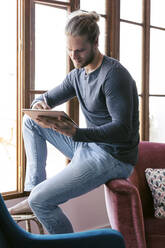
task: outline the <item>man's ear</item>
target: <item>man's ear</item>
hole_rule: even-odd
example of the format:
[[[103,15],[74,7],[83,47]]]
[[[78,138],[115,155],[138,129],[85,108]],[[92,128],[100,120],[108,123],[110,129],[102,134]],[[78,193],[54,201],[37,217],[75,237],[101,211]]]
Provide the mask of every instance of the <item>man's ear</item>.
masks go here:
[[[96,47],[96,49],[99,45],[99,42],[97,37],[94,43],[94,44]]]

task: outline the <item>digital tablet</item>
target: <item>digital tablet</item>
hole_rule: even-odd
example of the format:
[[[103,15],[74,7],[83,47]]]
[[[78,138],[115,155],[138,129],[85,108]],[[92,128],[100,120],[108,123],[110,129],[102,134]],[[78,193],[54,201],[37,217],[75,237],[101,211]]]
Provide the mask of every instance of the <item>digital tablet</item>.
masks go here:
[[[22,109],[22,111],[34,120],[38,118],[40,116],[41,118],[41,116],[53,118],[63,117],[63,121],[66,117],[66,119],[71,121],[72,122],[77,125],[64,111],[47,110],[41,109]]]

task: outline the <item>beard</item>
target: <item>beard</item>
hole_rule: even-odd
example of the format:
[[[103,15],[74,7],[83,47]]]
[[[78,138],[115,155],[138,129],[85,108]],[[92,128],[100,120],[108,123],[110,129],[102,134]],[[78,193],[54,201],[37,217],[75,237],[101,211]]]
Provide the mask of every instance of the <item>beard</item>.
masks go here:
[[[78,68],[82,68],[88,65],[93,61],[95,56],[95,52],[93,48],[92,48],[90,52],[87,57],[82,60],[81,59],[76,62],[77,61],[73,61],[73,63],[75,67],[75,68],[80,69]]]

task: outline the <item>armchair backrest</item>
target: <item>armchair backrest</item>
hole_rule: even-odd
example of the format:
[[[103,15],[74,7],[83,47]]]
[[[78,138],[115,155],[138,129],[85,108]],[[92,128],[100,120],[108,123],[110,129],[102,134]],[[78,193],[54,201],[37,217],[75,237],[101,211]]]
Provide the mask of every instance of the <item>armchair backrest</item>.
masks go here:
[[[9,248],[9,245],[7,240],[3,232],[0,230],[0,247],[3,248]]]
[[[68,248],[78,248],[76,247],[82,248],[87,247],[94,248],[101,247],[103,248],[108,247],[112,247],[125,248],[125,244],[124,239],[121,233],[116,230],[113,230],[109,228],[104,229],[90,230],[82,232],[69,233],[59,234],[43,235],[33,234],[25,231],[20,227],[16,223],[11,216],[8,211],[5,203],[0,193],[0,248],[16,248],[20,247],[27,248]]]
[[[154,211],[152,195],[147,183],[145,176],[145,169],[148,168],[165,168],[165,144],[161,143],[147,142],[143,141],[145,142],[140,142],[139,147],[139,155],[138,160],[133,173],[129,179],[138,189],[140,194],[144,216],[152,216],[154,215]]]

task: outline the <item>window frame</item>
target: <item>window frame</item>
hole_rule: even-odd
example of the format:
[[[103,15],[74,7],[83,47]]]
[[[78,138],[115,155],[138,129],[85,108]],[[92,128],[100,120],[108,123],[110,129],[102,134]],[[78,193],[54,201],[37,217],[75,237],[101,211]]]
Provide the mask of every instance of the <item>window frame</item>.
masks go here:
[[[116,14],[113,20],[115,28],[115,34],[116,38],[114,38],[114,42],[116,42],[116,47],[112,51],[111,56],[116,58],[116,59],[120,60],[120,23],[123,22],[135,25],[141,26],[143,31],[142,32],[142,81],[141,83],[142,87],[142,91],[140,95],[139,93],[139,97],[141,97],[140,122],[141,125],[140,130],[140,139],[143,140],[149,140],[149,87],[149,62],[150,40],[149,38],[150,34],[150,0],[143,0],[142,3],[142,12],[143,10],[142,17],[142,22],[140,23],[120,18],[120,0],[118,1],[112,0]]]
[[[139,94],[140,99],[141,97],[140,122],[141,126],[140,127],[140,139],[144,141],[149,141],[150,139],[150,128],[149,111],[150,107],[149,102],[151,96],[160,97],[165,97],[165,95],[163,94],[151,94],[149,93],[150,81],[150,32],[151,28],[165,31],[165,28],[160,27],[151,25],[150,21],[151,13],[151,0],[143,0],[142,3],[142,23],[138,23],[124,19],[120,18],[119,22],[123,22],[130,23],[134,25],[138,25],[142,27],[142,79],[142,83],[141,81],[142,90],[141,94]],[[119,1],[117,5],[118,11],[120,11],[120,3]],[[119,26],[118,32],[120,33],[120,28]],[[120,36],[119,34],[118,37]],[[119,53],[120,55],[120,50]]]

